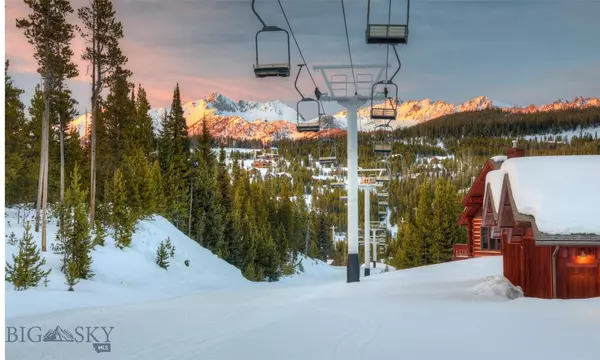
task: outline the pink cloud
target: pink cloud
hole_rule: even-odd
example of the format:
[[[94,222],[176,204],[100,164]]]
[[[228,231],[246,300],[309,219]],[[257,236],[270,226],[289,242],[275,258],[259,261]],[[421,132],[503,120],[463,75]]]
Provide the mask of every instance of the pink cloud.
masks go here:
[[[223,68],[215,72],[214,65],[210,68],[206,67],[211,60],[201,58],[195,59],[192,51],[174,54],[172,49],[162,48],[147,41],[136,40],[135,34],[128,36],[127,19],[122,19],[126,37],[120,41],[125,54],[129,60],[127,66],[133,73],[133,80],[136,84],[141,83],[148,93],[149,101],[153,107],[169,106],[172,98],[172,92],[176,83],[180,84],[183,101],[191,101],[208,95],[213,92],[219,92],[236,100],[242,99],[260,101],[274,100],[272,94],[277,94],[276,99],[294,99],[298,97],[292,85],[294,79],[255,79],[252,73],[251,64],[247,64],[248,68],[247,75],[234,74],[222,76],[228,72]],[[6,0],[6,56],[11,60],[11,71],[21,73],[36,74],[38,65],[33,56],[34,48],[27,41],[22,31],[16,27],[15,19],[26,17],[30,12],[29,6],[19,0]],[[68,82],[80,88],[92,80],[88,73],[89,63],[80,59],[85,45],[84,41],[77,32],[72,44],[74,53],[73,60],[78,65],[79,75]],[[85,94],[75,94],[83,107],[89,102],[89,95],[87,90]],[[160,26],[149,26],[145,33],[160,33]],[[76,9],[85,4],[85,1],[75,0],[71,5]],[[80,24],[75,12],[68,17],[71,22]],[[309,94],[312,92],[312,84],[301,87]],[[118,4],[115,3],[119,17]]]

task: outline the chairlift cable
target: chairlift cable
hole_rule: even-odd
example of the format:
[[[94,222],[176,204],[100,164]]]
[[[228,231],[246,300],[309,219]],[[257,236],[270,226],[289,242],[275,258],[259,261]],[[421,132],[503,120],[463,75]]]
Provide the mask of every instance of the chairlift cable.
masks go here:
[[[388,77],[389,57],[389,45],[390,47],[389,43],[386,48],[386,61],[385,76],[386,80],[390,79]]]
[[[349,39],[347,23],[345,10],[344,1],[345,0],[341,0],[342,9],[344,20],[345,29],[347,41],[349,55],[351,68],[353,77],[353,81],[355,89],[355,96],[358,93],[356,80],[355,73],[353,65],[351,50]]]
[[[390,45],[388,43],[386,51],[386,80],[389,80],[388,75],[389,57],[389,49]],[[388,11],[388,25],[391,25],[391,5],[392,1],[390,0],[389,0]]]
[[[307,63],[299,45],[296,38],[290,23],[280,0],[278,0],[278,2],[282,12],[291,34],[297,47],[301,57],[304,64],[307,64]],[[314,79],[309,67],[307,66],[307,70],[310,77],[316,89],[318,87]]]

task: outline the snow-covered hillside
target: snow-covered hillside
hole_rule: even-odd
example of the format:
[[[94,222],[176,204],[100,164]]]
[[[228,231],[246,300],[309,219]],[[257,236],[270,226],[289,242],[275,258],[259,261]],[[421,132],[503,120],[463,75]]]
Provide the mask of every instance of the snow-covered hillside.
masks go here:
[[[75,287],[75,292],[67,292],[63,273],[60,270],[60,255],[53,254],[51,246],[55,239],[58,228],[55,219],[48,223],[48,251],[42,254],[46,259],[46,268],[52,268],[46,288],[42,282],[38,287],[22,291],[14,291],[11,283],[5,282],[7,316],[15,316],[23,311],[54,310],[84,306],[104,305],[116,302],[127,302],[147,300],[198,292],[210,289],[252,284],[242,276],[238,269],[224,261],[186,236],[163,217],[156,216],[149,220],[140,221],[136,228],[131,247],[121,250],[114,246],[114,240],[108,235],[105,246],[97,246],[92,253],[93,260],[92,269],[95,274],[91,280],[82,280]],[[7,237],[12,231],[19,240],[24,232],[24,217],[33,225],[34,211],[20,211],[21,219],[18,219],[18,210],[8,208],[5,213],[5,226]],[[175,247],[175,255],[167,271],[161,268],[155,263],[157,249],[160,242],[167,239],[168,236]],[[8,261],[12,262],[12,255],[18,253],[18,245],[10,245],[6,243],[6,256]],[[41,234],[32,231],[39,248],[41,244]],[[36,305],[40,300],[44,299],[44,309]],[[183,263],[189,259],[189,268]]]
[[[594,358],[587,346],[550,346],[550,344],[594,344],[600,331],[600,299],[574,300],[545,300],[525,298],[501,276],[502,257],[487,257],[379,274],[363,279],[358,283],[345,283],[345,271],[340,271],[326,283],[307,284],[267,283],[262,286],[234,289],[163,300],[40,315],[33,318],[19,317],[8,319],[6,326],[39,326],[41,335],[56,328],[71,330],[85,325],[114,327],[108,340],[102,334],[97,340],[111,344],[111,352],[96,355],[92,343],[20,342],[6,342],[7,359],[79,360],[99,356],[109,359],[181,360],[202,358],[213,359],[259,358],[265,360],[339,359],[440,359],[445,358],[469,360],[541,359],[553,360]]]

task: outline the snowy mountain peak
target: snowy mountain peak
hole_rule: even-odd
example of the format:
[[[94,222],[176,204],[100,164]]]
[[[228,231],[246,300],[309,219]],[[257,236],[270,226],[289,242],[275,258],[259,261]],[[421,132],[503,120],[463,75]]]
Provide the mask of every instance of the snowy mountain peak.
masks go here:
[[[302,138],[318,136],[312,133],[296,133],[295,128],[297,114],[294,108],[280,101],[260,102],[245,100],[236,101],[216,91],[203,98],[187,102],[182,105],[190,133],[195,134],[200,131],[203,118],[205,119],[212,134],[217,137],[229,137],[239,139],[259,139],[265,141],[281,138]],[[389,124],[394,128],[414,125],[453,113],[494,109],[515,113],[525,113],[555,111],[579,108],[600,107],[600,99],[576,97],[571,101],[560,99],[550,104],[537,106],[533,105],[522,107],[507,104],[493,100],[487,96],[478,96],[459,105],[431,99],[398,101],[396,119]],[[323,120],[324,129],[345,129],[347,125],[347,115],[345,109],[335,114],[327,115]],[[359,110],[359,131],[372,130],[381,123],[370,119],[371,105],[366,105]],[[82,137],[85,133],[85,129],[90,126],[91,116],[84,114],[73,121],[72,126],[77,128]],[[161,119],[168,108],[153,108],[149,113],[154,122],[154,127],[157,132],[162,128]],[[378,103],[373,106],[377,108],[383,107],[385,103]],[[386,106],[390,106],[389,100]]]

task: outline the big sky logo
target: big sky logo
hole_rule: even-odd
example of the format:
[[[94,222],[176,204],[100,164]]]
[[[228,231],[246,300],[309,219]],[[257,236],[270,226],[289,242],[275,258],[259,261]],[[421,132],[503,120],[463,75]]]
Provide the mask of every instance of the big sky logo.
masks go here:
[[[39,326],[24,327],[6,326],[6,343],[23,343],[27,342],[36,343],[92,343],[94,350],[98,353],[111,351],[111,333],[115,327],[97,326],[77,326],[71,331],[64,329],[59,326],[49,329],[43,329]]]

